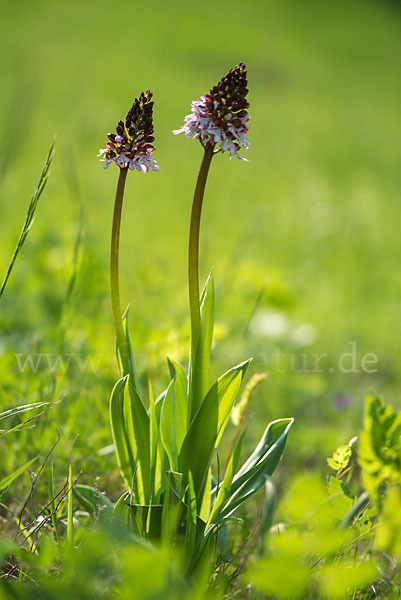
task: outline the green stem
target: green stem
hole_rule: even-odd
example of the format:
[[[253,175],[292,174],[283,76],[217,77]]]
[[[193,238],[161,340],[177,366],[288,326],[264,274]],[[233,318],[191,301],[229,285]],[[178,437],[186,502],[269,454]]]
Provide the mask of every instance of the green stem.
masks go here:
[[[112,311],[117,341],[117,348],[121,358],[123,374],[127,374],[129,370],[127,347],[122,320],[122,315],[120,302],[119,281],[119,247],[121,220],[124,192],[128,168],[120,168],[115,198],[113,217],[111,241],[110,266],[110,275],[111,297]]]
[[[200,314],[199,264],[199,239],[201,215],[205,188],[210,165],[213,155],[213,147],[207,147],[204,152],[199,171],[195,188],[191,214],[189,239],[188,270],[189,298],[191,322],[191,345],[194,353],[198,341],[200,330],[201,321]]]

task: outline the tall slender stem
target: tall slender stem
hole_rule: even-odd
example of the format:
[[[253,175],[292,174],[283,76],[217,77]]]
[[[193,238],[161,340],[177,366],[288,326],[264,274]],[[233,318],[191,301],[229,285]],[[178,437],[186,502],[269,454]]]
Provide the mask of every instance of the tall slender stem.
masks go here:
[[[201,322],[200,315],[200,300],[199,277],[199,244],[200,224],[204,193],[209,169],[213,155],[213,146],[205,149],[198,174],[194,194],[191,214],[189,240],[188,269],[189,298],[191,322],[191,337],[193,351],[196,347],[200,331],[200,326]]]
[[[117,346],[121,359],[124,374],[128,373],[129,369],[127,347],[122,320],[119,285],[119,247],[121,220],[124,192],[128,168],[120,168],[118,181],[116,190],[112,226],[110,264],[110,275],[111,297],[112,311],[117,341]]]

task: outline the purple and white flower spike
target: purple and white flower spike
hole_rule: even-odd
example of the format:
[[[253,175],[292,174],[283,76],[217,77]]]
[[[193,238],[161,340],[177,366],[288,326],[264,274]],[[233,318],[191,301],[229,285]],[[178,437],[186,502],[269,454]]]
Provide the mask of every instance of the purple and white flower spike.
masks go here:
[[[128,168],[132,171],[135,170],[147,173],[150,168],[154,171],[160,170],[155,159],[152,155],[155,149],[152,144],[155,138],[153,136],[153,107],[152,94],[149,90],[145,93],[142,93],[139,98],[135,100],[126,117],[125,125],[123,121],[119,121],[116,128],[116,134],[109,133],[105,148],[99,150],[97,155],[104,164],[102,168],[107,168],[113,161],[121,168]]]
[[[186,137],[192,137],[199,140],[205,148],[211,146],[222,152],[229,151],[230,159],[235,155],[241,160],[247,160],[237,154],[241,147],[247,150],[250,144],[246,134],[249,128],[248,122],[249,116],[246,109],[250,106],[246,96],[248,92],[246,74],[246,67],[242,62],[230,70],[209,93],[192,102],[191,107],[191,113],[184,118],[184,124],[180,129],[172,131],[175,135],[183,132]]]

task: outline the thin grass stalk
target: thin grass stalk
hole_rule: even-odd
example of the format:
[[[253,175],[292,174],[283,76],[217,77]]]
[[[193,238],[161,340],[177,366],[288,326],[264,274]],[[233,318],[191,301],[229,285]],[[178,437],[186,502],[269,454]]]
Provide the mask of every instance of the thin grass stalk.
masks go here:
[[[68,544],[73,545],[73,508],[72,475],[72,466],[70,462],[68,470],[68,482],[69,488],[67,496],[67,540]]]
[[[13,269],[17,257],[23,246],[30,229],[33,223],[38,202],[48,180],[51,163],[54,156],[54,141],[50,148],[37,186],[34,190],[28,209],[23,227],[20,234],[17,244],[0,289],[0,298],[2,297],[9,278]]]
[[[54,485],[54,473],[53,462],[50,467],[49,486],[49,507],[55,538],[58,543],[60,541],[58,532],[57,521],[57,516],[55,510],[56,502],[55,504]]]

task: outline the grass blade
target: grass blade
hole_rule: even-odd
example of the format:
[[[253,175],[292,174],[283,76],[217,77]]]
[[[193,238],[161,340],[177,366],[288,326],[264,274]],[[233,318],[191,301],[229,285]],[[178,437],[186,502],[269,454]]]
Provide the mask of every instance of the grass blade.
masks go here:
[[[57,524],[57,517],[55,509],[56,507],[55,501],[54,486],[54,473],[53,462],[50,467],[49,486],[49,509],[51,513],[51,519],[53,527],[56,540],[59,542],[59,538]]]
[[[67,497],[67,541],[71,546],[73,543],[73,503],[72,480],[72,466],[70,462],[68,470],[68,485],[69,487]]]
[[[34,221],[34,217],[38,202],[48,180],[51,163],[54,156],[54,141],[49,150],[47,158],[44,166],[37,186],[34,190],[28,209],[23,227],[18,240],[16,248],[12,257],[7,271],[0,289],[0,299],[3,294],[9,278],[13,269],[17,257],[23,246],[29,231]]]
[[[22,466],[17,469],[12,473],[0,481],[0,490],[1,490],[7,487],[20,475],[39,458],[38,456],[33,459],[29,461]]]

